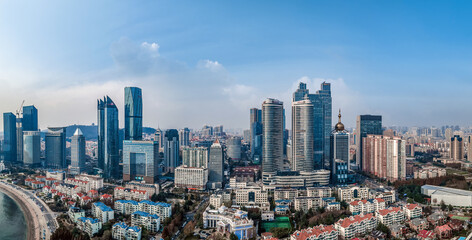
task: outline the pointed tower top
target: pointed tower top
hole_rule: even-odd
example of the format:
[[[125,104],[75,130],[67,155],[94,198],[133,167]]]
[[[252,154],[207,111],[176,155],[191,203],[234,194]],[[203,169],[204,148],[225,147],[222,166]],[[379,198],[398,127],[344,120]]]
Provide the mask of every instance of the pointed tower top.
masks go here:
[[[77,128],[74,134],[74,136],[79,136],[83,135],[82,130],[81,132],[80,128]]]
[[[344,126],[341,122],[341,111],[339,108],[339,112],[338,117],[339,118],[338,122],[335,126],[335,131],[344,131]]]

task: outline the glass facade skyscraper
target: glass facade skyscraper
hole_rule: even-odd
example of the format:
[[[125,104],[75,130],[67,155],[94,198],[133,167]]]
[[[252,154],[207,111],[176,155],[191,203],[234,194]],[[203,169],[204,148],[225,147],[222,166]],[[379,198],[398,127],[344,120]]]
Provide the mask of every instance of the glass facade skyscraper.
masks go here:
[[[251,157],[256,164],[260,164],[262,153],[262,112],[261,110],[256,108],[252,108],[251,110],[250,108],[250,143]]]
[[[34,105],[30,105],[32,106],[24,106],[23,108],[23,112],[22,123],[23,131],[38,131],[38,111]]]
[[[168,172],[174,172],[175,168],[179,166],[180,165],[179,154],[179,147],[180,149],[179,140],[179,135],[177,130],[175,129],[170,129],[165,132],[164,141],[165,141],[164,146],[164,158],[166,170]]]
[[[179,140],[180,146],[190,146],[190,130],[188,128],[184,128],[179,130]]]
[[[296,171],[313,171],[314,169],[313,163],[314,149],[314,123],[313,119],[314,115],[313,113],[314,109],[312,102],[306,96],[306,100],[298,101],[292,103],[292,139],[291,156],[291,170]]]
[[[222,188],[223,186],[224,175],[223,154],[223,149],[218,139],[210,146],[209,159],[208,167],[209,175],[208,184],[210,185],[209,188],[212,189]]]
[[[55,169],[61,169],[66,167],[66,127],[55,127],[53,128],[48,128],[48,132],[46,133],[45,140],[45,153],[46,163],[48,167]]]
[[[263,137],[262,146],[262,176],[264,185],[269,185],[272,183],[273,179],[277,172],[282,170],[283,160],[284,156],[283,155],[283,102],[276,99],[269,98],[262,103],[262,139]]]
[[[363,138],[367,137],[367,135],[383,135],[382,126],[382,116],[378,115],[360,115],[357,117],[356,128],[356,142],[357,146],[356,155],[356,164],[360,169],[364,169],[363,159]]]
[[[77,128],[74,134],[71,138],[71,165],[70,172],[73,174],[80,174],[85,168],[85,156],[86,158],[85,149],[85,138],[80,128]]]
[[[24,131],[23,134],[23,141],[24,145],[23,150],[23,163],[25,166],[32,167],[38,166],[40,163],[41,145],[40,136],[40,132],[38,131]]]
[[[126,87],[125,90],[125,140],[142,140],[142,130],[143,126],[142,121],[143,108],[142,103],[142,90],[137,87]]]
[[[103,171],[103,176],[106,178],[112,178],[119,179],[119,130],[118,109],[112,100],[107,95],[103,100],[99,99],[97,103],[98,127],[98,165]]]
[[[155,141],[146,141],[128,140],[124,140],[123,145],[123,180],[126,181],[135,180],[140,181],[144,181],[147,183],[155,183],[158,179],[158,160],[159,156],[158,143]]]
[[[304,100],[306,95],[311,100],[314,106],[314,168],[317,169],[328,167],[330,158],[330,139],[332,124],[332,108],[331,87],[330,83],[323,82],[321,85],[321,89],[314,94],[310,94],[305,83],[299,82],[299,88],[293,93],[293,102]]]
[[[3,123],[4,135],[3,148],[4,158],[6,162],[15,162],[17,158],[17,141],[16,136],[17,138],[16,121],[16,117],[13,113],[9,112],[3,114]]]
[[[350,136],[349,131],[345,130],[344,126],[341,122],[341,113],[338,114],[339,122],[335,126],[335,128],[332,132],[330,142],[331,159],[330,164],[331,176],[333,184],[343,184],[352,183],[354,175],[351,173],[350,164],[350,154],[349,150],[350,146]]]

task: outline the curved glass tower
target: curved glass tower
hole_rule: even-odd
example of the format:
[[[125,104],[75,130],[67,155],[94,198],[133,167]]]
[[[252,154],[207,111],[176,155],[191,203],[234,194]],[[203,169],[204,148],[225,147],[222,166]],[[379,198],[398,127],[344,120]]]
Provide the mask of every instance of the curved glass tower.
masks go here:
[[[137,87],[126,87],[125,90],[125,140],[142,140],[142,90]]]
[[[283,135],[284,131],[283,126],[283,102],[276,99],[269,98],[262,103],[262,124],[263,128],[262,135],[262,171],[263,183],[266,185],[270,185],[276,173],[282,169],[283,159]]]
[[[99,99],[97,104],[98,124],[98,162],[99,168],[103,169],[103,176],[106,178],[119,178],[119,131],[118,110],[116,106],[112,100],[107,96],[103,100]]]

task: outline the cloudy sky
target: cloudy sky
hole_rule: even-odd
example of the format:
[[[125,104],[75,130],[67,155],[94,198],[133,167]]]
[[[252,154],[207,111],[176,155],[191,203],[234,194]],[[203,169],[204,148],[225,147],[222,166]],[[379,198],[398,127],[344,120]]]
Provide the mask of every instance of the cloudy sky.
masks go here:
[[[348,126],[355,126],[355,116],[359,114],[383,114],[385,125],[402,125],[413,126],[454,124],[471,125],[470,95],[472,88],[472,27],[471,3],[466,1],[223,1],[32,1],[0,1],[0,112],[16,111],[24,98],[27,105],[34,104],[39,109],[40,127],[96,123],[96,99],[108,94],[119,107],[122,126],[124,86],[138,86],[143,89],[145,126],[167,128],[191,127],[198,128],[205,124],[223,124],[227,128],[248,128],[249,108],[259,107],[265,98],[271,97],[283,100],[289,117],[291,96],[299,81],[307,82],[311,91],[316,91],[322,81],[332,82],[333,113],[340,107],[344,113],[344,123]]]

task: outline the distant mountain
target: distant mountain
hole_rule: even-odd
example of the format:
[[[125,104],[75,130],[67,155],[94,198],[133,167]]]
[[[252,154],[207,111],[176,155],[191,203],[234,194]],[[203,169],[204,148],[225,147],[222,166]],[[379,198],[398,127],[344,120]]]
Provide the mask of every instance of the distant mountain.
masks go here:
[[[88,140],[97,140],[98,138],[97,132],[98,126],[96,125],[72,125],[66,127],[66,137],[69,138],[74,134],[77,128],[81,128],[80,129],[83,133],[84,137]],[[143,134],[154,134],[156,131],[156,129],[148,127],[143,127]],[[124,129],[120,129],[120,135],[124,135]]]

